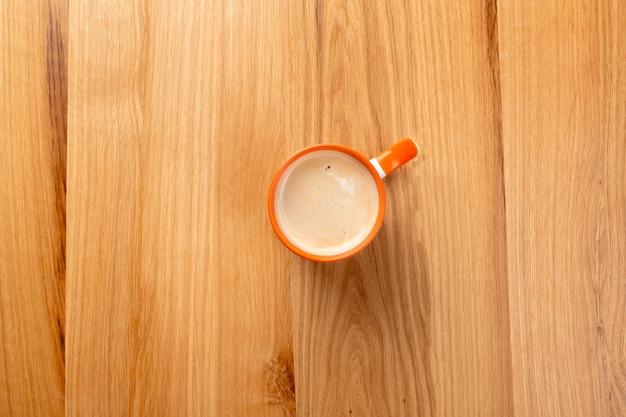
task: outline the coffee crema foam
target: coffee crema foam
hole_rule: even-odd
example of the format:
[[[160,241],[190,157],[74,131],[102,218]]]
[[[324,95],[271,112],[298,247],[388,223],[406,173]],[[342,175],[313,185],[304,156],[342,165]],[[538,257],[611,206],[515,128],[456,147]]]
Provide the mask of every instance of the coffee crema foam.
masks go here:
[[[333,150],[321,150],[308,153],[292,163],[285,171],[278,182],[274,202],[275,217],[280,228],[289,241],[299,248],[313,255],[330,256],[341,254],[354,248],[366,238],[375,226],[379,208],[379,201],[377,185],[371,174],[362,163],[346,153]]]

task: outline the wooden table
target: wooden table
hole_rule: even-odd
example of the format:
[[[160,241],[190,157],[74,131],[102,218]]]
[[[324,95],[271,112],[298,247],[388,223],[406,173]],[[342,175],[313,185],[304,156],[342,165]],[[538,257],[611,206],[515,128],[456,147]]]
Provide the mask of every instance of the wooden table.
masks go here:
[[[0,0],[0,134],[0,416],[18,416],[621,416],[626,412],[626,3],[614,0],[530,1],[334,1]],[[348,261],[316,265],[292,254],[275,238],[266,214],[267,189],[273,172],[289,155],[310,144],[336,141],[373,155],[402,137],[413,137],[423,150],[419,158],[385,180],[389,203],[383,227],[369,248]]]

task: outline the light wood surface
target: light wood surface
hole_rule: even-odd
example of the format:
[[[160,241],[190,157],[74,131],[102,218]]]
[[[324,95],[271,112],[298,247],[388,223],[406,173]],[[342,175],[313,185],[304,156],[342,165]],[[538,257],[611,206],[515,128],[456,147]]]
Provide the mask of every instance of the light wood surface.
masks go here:
[[[124,416],[626,416],[626,39],[626,6],[616,1],[452,2],[241,1],[183,2],[131,0],[69,1],[59,0],[48,2],[0,0],[2,59],[0,235],[0,415]],[[372,245],[349,261],[315,265],[292,254],[273,235],[266,212],[267,189],[273,173],[288,156],[310,143],[333,142],[349,145],[371,156],[403,137],[413,137],[422,148],[420,157],[385,179],[388,202],[384,225]],[[65,139],[67,143],[67,215],[65,211]]]
[[[477,3],[435,2],[421,5],[417,2],[373,6],[369,3],[325,2],[317,10],[311,6],[300,18],[304,33],[312,33],[303,40],[311,54],[298,58],[304,68],[312,68],[303,102],[312,104],[305,113],[319,118],[320,129],[298,134],[310,141],[342,141],[371,155],[402,136],[415,137],[423,151],[418,160],[385,179],[389,201],[384,226],[370,248],[350,261],[329,265],[314,265],[291,256],[288,271],[292,284],[296,402],[299,416],[325,416],[508,415],[512,414],[511,369],[508,322],[505,223],[500,126],[496,17],[494,8],[474,7]]]
[[[64,412],[65,258],[65,200],[67,69],[67,2],[62,0],[49,2],[0,0],[0,400],[0,416],[62,416]]]
[[[578,0],[569,2],[505,2],[499,10],[505,175],[513,386],[516,414],[523,416],[626,416],[626,66],[626,40],[623,29],[626,23],[626,5],[622,2],[594,2]]]

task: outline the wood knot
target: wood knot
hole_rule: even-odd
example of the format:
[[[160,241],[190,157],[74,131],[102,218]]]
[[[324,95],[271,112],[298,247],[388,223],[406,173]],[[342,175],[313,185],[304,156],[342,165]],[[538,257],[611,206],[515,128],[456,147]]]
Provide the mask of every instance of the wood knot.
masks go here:
[[[291,416],[295,416],[295,386],[293,366],[293,354],[290,352],[280,352],[265,363],[264,368],[264,374],[269,394],[269,403],[281,407],[284,415]]]

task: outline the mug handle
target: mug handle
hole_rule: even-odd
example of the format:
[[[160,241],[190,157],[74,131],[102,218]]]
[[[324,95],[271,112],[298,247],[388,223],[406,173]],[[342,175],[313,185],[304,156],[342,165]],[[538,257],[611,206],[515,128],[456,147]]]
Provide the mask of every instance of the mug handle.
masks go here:
[[[370,160],[370,162],[374,167],[382,179],[398,168],[417,156],[419,153],[419,149],[413,140],[406,138],[396,143]]]

